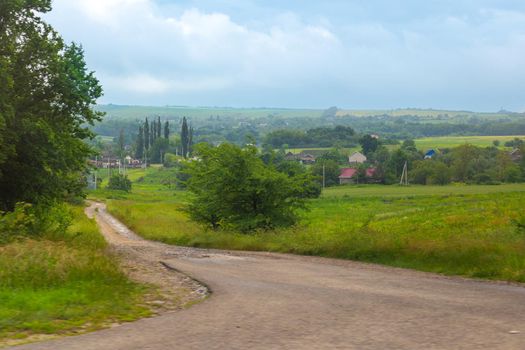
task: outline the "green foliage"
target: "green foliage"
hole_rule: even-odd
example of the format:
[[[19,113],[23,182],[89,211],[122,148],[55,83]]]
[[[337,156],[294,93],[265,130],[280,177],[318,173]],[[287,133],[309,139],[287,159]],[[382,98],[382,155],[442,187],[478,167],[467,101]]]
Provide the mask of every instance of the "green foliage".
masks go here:
[[[265,144],[271,145],[273,147],[278,148],[286,144],[286,148],[291,147],[295,148],[300,147],[334,147],[338,146],[349,147],[353,147],[357,142],[354,129],[348,126],[338,125],[332,128],[330,127],[323,127],[313,128],[306,131],[282,129],[273,131],[267,134],[265,138]]]
[[[240,148],[230,144],[223,144],[216,148],[211,147],[205,144],[200,144],[197,151],[200,160],[188,163],[186,171],[190,176],[187,182],[188,189],[195,195],[188,208],[189,215],[195,220],[206,224],[215,229],[219,228],[232,228],[245,232],[257,229],[267,229],[272,227],[289,226],[295,223],[297,209],[302,208],[304,204],[305,190],[303,186],[305,178],[290,177],[265,164],[259,157],[255,147]]]
[[[0,212],[0,244],[8,242],[12,240],[16,237],[24,236],[30,233],[36,222],[36,218],[31,209],[31,204],[17,203],[14,210],[11,212]]]
[[[184,117],[182,122],[180,138],[181,140],[181,152],[183,157],[186,158],[188,157],[190,148],[190,133],[187,122],[186,118]]]
[[[153,141],[153,143],[150,148],[149,153],[149,157],[150,163],[162,163],[162,158],[165,153],[169,150],[169,140],[164,138],[158,138]]]
[[[436,184],[437,185],[444,185],[450,183],[450,171],[448,167],[443,163],[439,161],[430,160],[416,161],[410,174],[411,183],[426,185]]]
[[[90,153],[90,148],[81,140],[92,136],[87,127],[100,119],[102,114],[91,109],[103,91],[93,73],[88,71],[84,61],[82,48],[76,44],[66,45],[55,31],[39,17],[39,13],[50,11],[50,1],[26,1],[4,0],[0,6],[0,184],[0,209],[13,210],[17,202],[43,203],[52,201],[70,193],[79,191],[78,180],[86,166],[85,159]]]
[[[46,236],[60,236],[64,234],[71,222],[71,215],[65,204],[42,205],[36,206],[25,203],[17,203],[13,212],[0,212],[0,244],[10,242],[18,239],[30,237],[35,238]]]
[[[335,160],[328,159],[327,161],[322,159],[314,164],[311,169],[313,175],[317,177],[319,183],[322,184],[323,170],[324,166],[325,186],[328,187],[338,185],[339,183],[340,168],[338,164]]]
[[[131,191],[132,185],[131,181],[128,179],[127,175],[120,174],[116,174],[111,176],[108,183],[107,188],[113,190],[121,190],[127,192]]]
[[[164,155],[164,159],[163,166],[167,168],[175,167],[182,159],[183,158],[172,153],[167,153]]]
[[[377,138],[375,138],[370,135],[366,134],[358,141],[361,145],[363,153],[364,154],[368,156],[370,154],[376,151],[379,146],[379,142]]]

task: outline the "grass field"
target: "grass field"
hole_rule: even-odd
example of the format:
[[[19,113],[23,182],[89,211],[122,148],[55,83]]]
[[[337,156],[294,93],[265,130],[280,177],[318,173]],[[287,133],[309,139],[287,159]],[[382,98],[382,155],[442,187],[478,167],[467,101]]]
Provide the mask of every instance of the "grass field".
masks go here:
[[[36,334],[61,334],[97,329],[112,322],[121,321],[129,321],[149,315],[150,311],[145,306],[140,306],[143,294],[150,288],[131,283],[120,269],[116,258],[107,252],[105,241],[98,231],[96,224],[85,216],[81,207],[73,207],[73,223],[69,228],[65,236],[56,237],[47,235],[40,239],[28,239],[0,246],[0,346],[9,339],[23,339]]]
[[[436,137],[420,138],[414,140],[417,148],[421,151],[426,151],[430,149],[447,148],[452,148],[466,144],[470,144],[479,147],[489,147],[493,146],[493,141],[496,140],[500,141],[499,149],[509,149],[503,145],[505,142],[513,140],[517,138],[525,140],[525,135],[520,135],[518,136],[454,136]],[[296,154],[306,150],[313,150],[320,151],[324,150],[328,151],[332,148],[325,148],[308,147],[304,148],[291,148],[286,150]],[[352,148],[346,148],[342,149],[344,154],[352,154],[353,152],[360,151],[362,147],[356,147]],[[400,147],[400,145],[387,145],[386,147],[390,150],[394,150]]]
[[[524,218],[523,201],[525,194],[525,184],[490,186],[468,186],[464,185],[436,186],[352,186],[338,187],[326,190],[321,198],[309,202],[310,211],[301,213],[301,220],[295,227],[291,228],[245,235],[235,232],[217,232],[208,230],[190,221],[182,209],[189,198],[186,192],[170,190],[147,180],[136,184],[131,194],[103,191],[91,193],[96,198],[106,198],[109,210],[144,237],[169,243],[188,246],[270,251],[322,256],[365,261],[455,275],[525,282],[525,232],[520,231],[515,222]],[[149,174],[141,174],[146,180],[155,174],[148,170]]]
[[[465,144],[469,144],[480,147],[486,147],[493,146],[493,141],[497,140],[501,142],[499,148],[504,148],[504,144],[506,141],[510,141],[517,137],[525,140],[525,135],[521,135],[519,136],[455,136],[435,137],[415,139],[415,143],[417,148],[423,151],[434,148],[453,148]]]

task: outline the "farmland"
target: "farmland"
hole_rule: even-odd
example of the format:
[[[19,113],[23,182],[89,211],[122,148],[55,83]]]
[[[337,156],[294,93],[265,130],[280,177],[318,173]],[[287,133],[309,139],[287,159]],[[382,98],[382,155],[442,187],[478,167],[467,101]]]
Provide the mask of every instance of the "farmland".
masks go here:
[[[189,193],[166,188],[155,181],[163,170],[150,169],[133,171],[132,178],[142,178],[141,182],[135,182],[133,191],[129,194],[102,190],[89,194],[94,198],[105,199],[111,212],[144,237],[172,244],[201,247],[282,252],[357,260],[447,274],[525,282],[525,236],[516,223],[523,222],[522,204],[525,193],[525,184],[490,186],[412,186],[408,187],[388,186],[345,186],[326,190],[320,198],[309,202],[310,211],[302,212],[299,224],[291,228],[250,234],[208,230],[190,221],[183,209]]]

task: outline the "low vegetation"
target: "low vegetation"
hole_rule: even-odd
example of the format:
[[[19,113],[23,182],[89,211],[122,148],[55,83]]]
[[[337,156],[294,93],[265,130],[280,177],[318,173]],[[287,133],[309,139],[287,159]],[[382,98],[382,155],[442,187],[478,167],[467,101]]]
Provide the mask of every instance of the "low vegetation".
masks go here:
[[[0,245],[0,343],[11,338],[22,339],[35,334],[57,334],[93,330],[113,322],[128,321],[149,315],[149,309],[141,305],[142,297],[147,287],[131,283],[120,269],[116,258],[106,251],[106,242],[98,231],[96,223],[85,216],[82,207],[75,207],[71,209],[72,221],[66,231],[52,230],[43,233],[38,237],[19,237],[14,241]]]
[[[517,184],[493,186],[475,185],[419,186],[408,187],[376,185],[354,186],[342,186],[325,190],[321,198],[310,200],[309,211],[301,212],[299,223],[291,228],[276,229],[249,234],[228,230],[213,231],[191,221],[183,209],[192,195],[183,191],[173,191],[159,184],[148,183],[148,179],[160,170],[150,169],[146,172],[141,171],[145,184],[137,184],[132,194],[109,192],[92,192],[91,196],[106,199],[110,211],[144,237],[172,244],[201,247],[282,252],[350,259],[455,275],[525,282],[525,238],[522,227],[523,221],[522,204],[525,191],[525,185]]]

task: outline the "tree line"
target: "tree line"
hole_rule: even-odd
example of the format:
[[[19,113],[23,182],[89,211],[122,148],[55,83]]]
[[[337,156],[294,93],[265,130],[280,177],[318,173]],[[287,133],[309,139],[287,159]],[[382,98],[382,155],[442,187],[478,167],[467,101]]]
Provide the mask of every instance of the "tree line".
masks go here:
[[[167,120],[162,124],[160,117],[149,122],[147,116],[143,123],[139,127],[136,138],[135,149],[135,158],[151,162],[161,162],[163,156],[169,147],[170,125]]]

